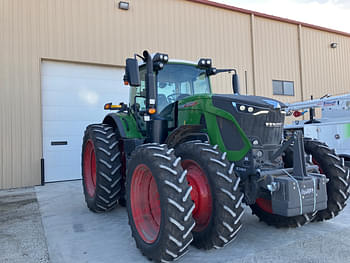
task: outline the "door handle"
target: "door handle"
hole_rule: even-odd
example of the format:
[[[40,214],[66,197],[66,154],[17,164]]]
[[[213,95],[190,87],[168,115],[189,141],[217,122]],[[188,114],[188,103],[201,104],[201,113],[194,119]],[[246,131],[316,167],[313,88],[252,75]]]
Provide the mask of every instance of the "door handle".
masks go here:
[[[66,145],[69,143],[66,141],[51,141],[51,146],[59,146]]]

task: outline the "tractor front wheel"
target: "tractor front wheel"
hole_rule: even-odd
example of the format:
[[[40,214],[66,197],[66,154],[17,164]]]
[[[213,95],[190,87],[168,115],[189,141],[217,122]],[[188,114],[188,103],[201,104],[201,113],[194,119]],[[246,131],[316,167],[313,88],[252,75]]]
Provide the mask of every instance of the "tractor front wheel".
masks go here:
[[[240,221],[243,214],[242,201],[244,197],[239,188],[240,178],[234,173],[232,164],[226,160],[226,153],[220,152],[217,145],[213,147],[209,144],[198,141],[192,141],[178,145],[175,152],[177,156],[182,157],[182,167],[187,170],[187,179],[192,189],[191,197],[196,206],[193,212],[193,217],[196,223],[193,233],[194,240],[193,245],[199,248],[207,249],[223,247],[233,240],[242,226]]]
[[[185,254],[189,245],[193,239],[191,231],[195,227],[195,223],[192,217],[192,212],[195,207],[190,196],[191,190],[186,179],[186,173],[181,166],[181,158],[176,158],[173,149],[168,149],[166,145],[152,144],[145,144],[137,148],[132,154],[128,166],[126,184],[127,208],[129,220],[129,224],[137,246],[148,259],[158,262],[165,262],[177,259]]]

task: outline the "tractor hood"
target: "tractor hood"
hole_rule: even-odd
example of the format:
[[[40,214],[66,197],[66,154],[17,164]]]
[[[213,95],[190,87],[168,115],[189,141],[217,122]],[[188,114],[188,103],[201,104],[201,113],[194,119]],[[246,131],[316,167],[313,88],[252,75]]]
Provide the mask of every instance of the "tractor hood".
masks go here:
[[[220,102],[218,101],[227,102],[232,102],[240,104],[247,106],[253,106],[261,108],[274,109],[279,109],[284,108],[287,106],[285,104],[279,101],[269,98],[258,96],[249,96],[234,94],[213,94],[212,99],[213,97],[213,101],[215,101]]]
[[[215,95],[212,96],[213,106],[223,110],[231,114],[239,124],[242,129],[250,140],[257,139],[261,145],[279,145],[281,141],[283,132],[283,127],[285,116],[285,112],[283,109],[286,105],[276,100],[264,97],[256,96],[232,95]],[[227,123],[226,128],[222,128],[228,131],[229,124]],[[228,141],[232,140],[230,136],[226,136]]]

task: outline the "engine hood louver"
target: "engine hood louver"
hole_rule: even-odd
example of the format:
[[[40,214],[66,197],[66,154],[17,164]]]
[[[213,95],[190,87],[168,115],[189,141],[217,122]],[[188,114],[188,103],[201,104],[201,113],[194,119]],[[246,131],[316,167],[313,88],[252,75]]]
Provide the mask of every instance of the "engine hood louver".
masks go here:
[[[215,94],[214,96],[213,94],[213,99],[219,101],[225,101],[236,102],[236,103],[259,107],[264,108],[272,109],[285,108],[286,106],[285,104],[279,101],[272,99],[264,97],[258,96],[246,96],[242,95],[224,94]]]

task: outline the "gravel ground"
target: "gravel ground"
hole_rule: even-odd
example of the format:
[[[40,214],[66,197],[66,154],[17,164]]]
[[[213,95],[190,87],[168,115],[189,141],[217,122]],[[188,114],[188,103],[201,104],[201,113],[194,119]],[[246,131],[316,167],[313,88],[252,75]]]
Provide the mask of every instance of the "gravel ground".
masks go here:
[[[49,261],[48,251],[37,200],[34,188],[23,188],[25,189],[7,190],[0,191],[0,263],[45,263]]]

